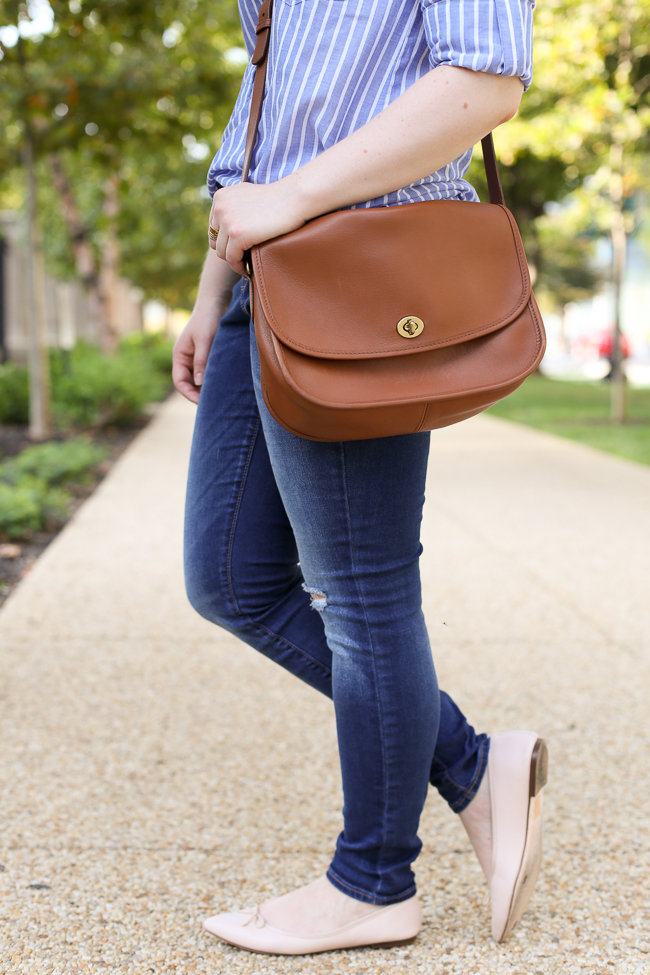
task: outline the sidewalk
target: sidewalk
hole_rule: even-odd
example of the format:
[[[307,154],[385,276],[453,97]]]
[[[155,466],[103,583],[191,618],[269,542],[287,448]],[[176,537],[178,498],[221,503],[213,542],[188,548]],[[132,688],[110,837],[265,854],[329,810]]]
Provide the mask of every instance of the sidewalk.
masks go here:
[[[367,950],[291,959],[248,955],[203,934],[200,922],[209,914],[266,898],[317,877],[326,867],[340,824],[341,797],[331,705],[250,649],[196,617],[185,601],[180,560],[183,493],[194,409],[178,397],[171,399],[44,555],[0,613],[0,921],[0,973],[176,973],[473,973],[642,973],[650,966],[650,716],[650,470],[514,425],[483,417],[434,433],[423,540],[425,605],[439,678],[482,731],[533,728],[548,738],[551,760],[544,872],[529,912],[506,947],[491,943],[483,879],[456,817],[432,793],[421,824],[424,850],[416,868],[426,921],[417,943],[403,950]]]

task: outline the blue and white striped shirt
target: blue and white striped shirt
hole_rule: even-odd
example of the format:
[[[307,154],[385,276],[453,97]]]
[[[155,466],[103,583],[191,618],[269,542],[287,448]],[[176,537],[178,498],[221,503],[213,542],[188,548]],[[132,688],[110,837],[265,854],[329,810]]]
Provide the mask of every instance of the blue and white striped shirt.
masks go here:
[[[275,0],[265,98],[249,178],[253,183],[269,183],[288,175],[371,119],[429,70],[443,64],[521,78],[527,89],[532,79],[532,23],[535,0]],[[230,121],[207,177],[211,194],[219,185],[231,185],[241,180],[245,141],[255,68],[248,64]],[[477,200],[475,190],[463,179],[471,159],[471,149],[441,169],[411,185],[359,206],[392,205],[431,199]],[[238,0],[246,49],[252,55],[260,0]]]

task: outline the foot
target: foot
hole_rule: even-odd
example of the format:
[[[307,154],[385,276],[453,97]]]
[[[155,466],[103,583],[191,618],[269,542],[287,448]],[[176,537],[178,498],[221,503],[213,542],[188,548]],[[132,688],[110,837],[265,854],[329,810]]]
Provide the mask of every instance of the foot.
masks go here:
[[[231,944],[251,951],[270,954],[297,955],[371,945],[391,946],[411,942],[421,927],[420,901],[415,896],[406,901],[385,906],[378,906],[355,900],[342,893],[330,883],[326,876],[313,883],[254,908],[211,917],[203,924],[208,932]]]
[[[489,779],[489,769],[486,770],[478,790],[473,800],[460,814],[460,818],[469,837],[486,879],[489,884],[492,862],[492,832],[491,799]]]
[[[376,911],[377,906],[350,897],[338,890],[329,880],[326,875],[315,882],[262,904],[259,909],[260,913],[268,923],[281,930],[291,932],[300,936],[317,936],[340,927]]]
[[[492,737],[486,774],[474,799],[460,816],[488,881],[492,908],[492,935],[496,942],[505,942],[527,907],[540,870],[542,854],[542,792],[547,776],[547,752],[545,743],[531,732],[512,732]]]

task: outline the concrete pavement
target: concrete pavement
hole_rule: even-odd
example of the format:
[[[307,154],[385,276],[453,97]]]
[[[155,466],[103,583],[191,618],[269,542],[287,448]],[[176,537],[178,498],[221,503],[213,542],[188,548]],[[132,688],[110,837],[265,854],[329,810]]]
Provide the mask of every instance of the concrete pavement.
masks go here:
[[[341,799],[331,705],[251,650],[198,618],[185,602],[180,561],[182,502],[194,408],[173,397],[48,550],[0,613],[0,973],[201,973],[228,972],[485,973],[646,972],[650,963],[650,803],[648,698],[650,689],[650,470],[511,424],[483,417],[434,433],[423,538],[425,605],[439,678],[482,731],[533,728],[548,738],[552,765],[547,797],[546,861],[530,911],[505,947],[491,943],[482,877],[458,821],[432,793],[421,824],[424,850],[416,868],[426,922],[417,944],[403,950],[366,950],[294,959],[253,956],[222,945],[201,932],[202,917],[307,883],[325,869],[339,827]]]

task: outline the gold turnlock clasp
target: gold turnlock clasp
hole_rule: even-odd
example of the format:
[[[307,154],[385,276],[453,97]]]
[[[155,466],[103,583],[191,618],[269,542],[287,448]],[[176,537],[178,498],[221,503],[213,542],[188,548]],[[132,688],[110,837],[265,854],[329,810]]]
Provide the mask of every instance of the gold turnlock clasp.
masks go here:
[[[401,319],[397,324],[397,332],[403,337],[409,339],[414,338],[420,335],[424,329],[424,324],[422,320],[414,316],[410,316]]]

